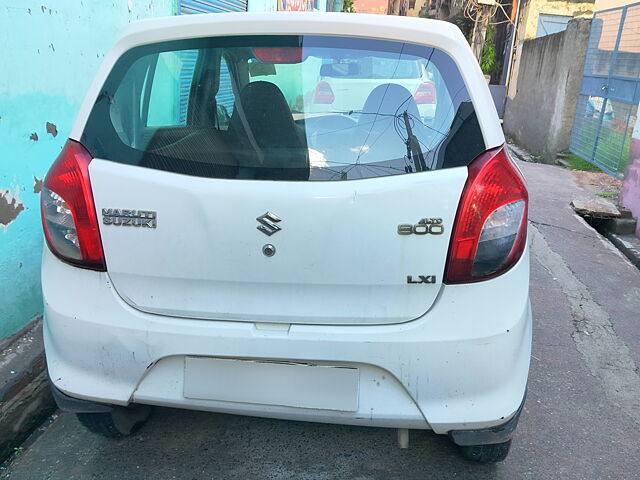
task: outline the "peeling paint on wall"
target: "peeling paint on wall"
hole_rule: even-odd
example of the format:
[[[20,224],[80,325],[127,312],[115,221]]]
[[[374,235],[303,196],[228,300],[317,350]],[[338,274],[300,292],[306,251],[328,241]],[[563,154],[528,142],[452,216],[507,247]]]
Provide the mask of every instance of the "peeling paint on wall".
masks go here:
[[[17,331],[30,320],[42,314],[42,296],[40,284],[40,268],[43,239],[40,215],[40,198],[45,174],[63,146],[84,95],[104,56],[126,24],[137,18],[168,16],[176,12],[177,0],[131,1],[131,12],[128,0],[111,0],[107,2],[72,0],[0,0],[0,48],[2,52],[2,64],[0,78],[0,143],[2,150],[0,157],[0,298],[0,340]]]
[[[38,179],[38,178],[34,176],[34,182],[33,193],[36,194],[40,194],[42,189],[43,183],[43,179]]]
[[[56,137],[58,133],[56,125],[52,123],[48,122],[46,122],[46,132],[50,134],[54,137]]]
[[[24,205],[20,202],[18,197],[19,191],[19,187],[17,187],[14,195],[10,194],[10,190],[3,190],[0,194],[0,223],[4,228],[5,233],[9,224],[14,221],[17,217],[24,209]]]

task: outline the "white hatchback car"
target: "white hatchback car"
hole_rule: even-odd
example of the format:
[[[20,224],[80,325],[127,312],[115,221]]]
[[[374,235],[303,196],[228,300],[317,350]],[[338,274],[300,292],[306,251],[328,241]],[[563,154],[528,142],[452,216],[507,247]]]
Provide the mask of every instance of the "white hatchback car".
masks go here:
[[[358,58],[333,58],[323,59],[324,63],[320,67],[318,83],[313,94],[312,102],[307,101],[306,110],[338,113],[361,110],[367,98],[375,88],[382,84],[391,83],[401,85],[411,92],[418,108],[420,121],[430,122],[434,117],[437,97],[434,81],[434,73],[427,70],[435,68],[432,63],[422,58],[414,60],[403,59],[400,63],[393,57],[368,55]],[[310,56],[307,61],[314,61]]]
[[[523,178],[505,152],[504,137],[484,78],[459,28],[448,23],[391,16],[311,13],[242,14],[187,15],[132,24],[106,57],[84,101],[68,141],[46,177],[42,194],[42,214],[46,243],[42,264],[46,355],[54,394],[61,409],[75,412],[88,429],[114,438],[131,433],[148,417],[151,405],[287,419],[403,429],[427,429],[450,436],[466,457],[483,463],[505,459],[526,392],[531,342],[527,232],[527,192]],[[318,112],[315,100],[321,66],[355,61],[394,64],[357,107]],[[422,121],[415,94],[393,76],[410,65],[423,65],[434,87],[434,112],[428,123]]]

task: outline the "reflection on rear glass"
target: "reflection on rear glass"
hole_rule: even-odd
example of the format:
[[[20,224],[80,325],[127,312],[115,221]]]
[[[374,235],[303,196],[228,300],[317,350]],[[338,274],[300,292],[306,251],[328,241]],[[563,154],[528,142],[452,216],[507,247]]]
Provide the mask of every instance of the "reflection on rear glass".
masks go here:
[[[82,140],[94,156],[124,163],[204,177],[266,180],[326,181],[358,179],[420,172],[466,165],[485,148],[471,100],[454,62],[443,52],[429,47],[390,41],[301,36],[253,36],[188,40],[138,47],[126,53],[113,69],[92,112]]]

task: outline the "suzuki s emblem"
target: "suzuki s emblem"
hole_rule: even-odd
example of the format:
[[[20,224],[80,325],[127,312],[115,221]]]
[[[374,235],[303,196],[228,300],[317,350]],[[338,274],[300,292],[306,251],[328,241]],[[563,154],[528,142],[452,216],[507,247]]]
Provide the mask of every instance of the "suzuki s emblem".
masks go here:
[[[255,219],[261,224],[257,226],[257,229],[269,236],[273,235],[273,234],[282,229],[276,224],[282,220],[278,216],[270,212],[266,212],[266,213]]]

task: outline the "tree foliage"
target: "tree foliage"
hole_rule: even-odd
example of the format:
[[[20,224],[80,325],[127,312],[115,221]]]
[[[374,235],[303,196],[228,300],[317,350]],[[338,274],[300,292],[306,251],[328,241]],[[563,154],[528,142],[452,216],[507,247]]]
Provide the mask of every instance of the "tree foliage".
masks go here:
[[[484,46],[481,53],[480,64],[483,73],[489,75],[493,73],[496,62],[495,33],[495,27],[491,23],[487,28]]]
[[[344,0],[343,5],[341,10],[342,12],[351,13],[356,13],[356,11],[354,5],[353,0]]]

